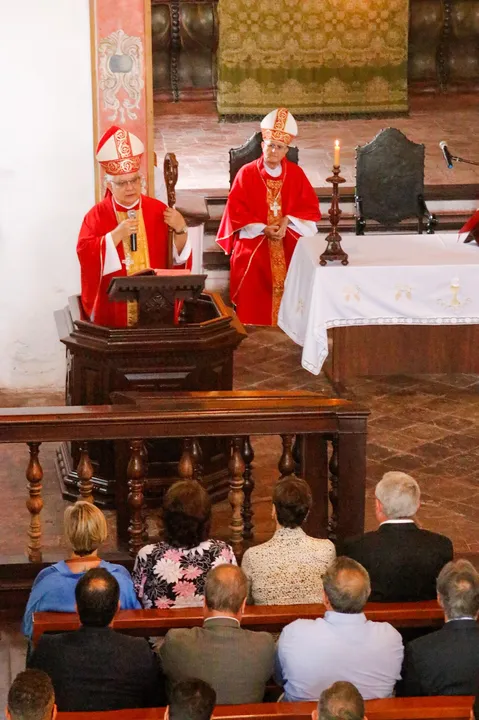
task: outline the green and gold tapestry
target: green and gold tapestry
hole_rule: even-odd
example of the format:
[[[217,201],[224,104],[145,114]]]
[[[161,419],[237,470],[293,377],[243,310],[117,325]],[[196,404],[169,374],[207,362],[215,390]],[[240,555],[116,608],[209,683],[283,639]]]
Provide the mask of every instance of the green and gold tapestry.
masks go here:
[[[408,0],[219,0],[218,107],[219,114],[265,114],[276,107],[285,106],[294,114],[402,112],[407,110],[407,72]]]

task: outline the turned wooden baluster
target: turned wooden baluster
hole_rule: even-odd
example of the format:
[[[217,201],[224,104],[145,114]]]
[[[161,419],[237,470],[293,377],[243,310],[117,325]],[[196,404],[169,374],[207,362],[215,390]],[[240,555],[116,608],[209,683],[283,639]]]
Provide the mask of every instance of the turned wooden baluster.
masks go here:
[[[252,520],[254,514],[252,508],[251,497],[255,484],[252,472],[252,463],[254,459],[254,451],[248,435],[243,440],[242,456],[245,463],[245,470],[243,475],[244,481],[243,491],[244,489],[243,520],[244,526],[243,537],[250,540],[253,536],[253,530],[254,528]]]
[[[281,435],[283,447],[282,454],[278,464],[278,467],[281,474],[280,480],[293,474],[295,470],[295,463],[293,455],[293,443],[294,435]]]
[[[338,508],[338,488],[339,484],[338,469],[338,436],[332,436],[332,452],[329,464],[329,479],[330,483],[329,498],[331,505],[331,515],[328,522],[328,538],[334,542],[337,538]]]
[[[183,438],[183,449],[181,457],[178,464],[178,473],[180,478],[186,480],[192,480],[193,478],[195,467],[194,467],[193,444],[192,438]]]
[[[29,494],[29,498],[26,502],[26,506],[31,516],[28,534],[29,538],[28,551],[28,557],[31,562],[40,562],[42,559],[41,546],[41,525],[40,514],[43,507],[42,488],[43,470],[39,460],[39,450],[41,443],[37,442],[28,442],[30,456],[28,466],[26,472],[27,486]]]
[[[92,503],[94,502],[93,497],[93,484],[91,480],[93,475],[93,468],[88,451],[88,444],[85,440],[80,447],[80,457],[77,468],[78,481],[78,486],[80,495],[80,499]]]
[[[302,456],[304,441],[304,436],[300,434],[297,434],[294,439],[292,451],[293,457],[295,464],[295,473],[297,477],[301,477],[302,471],[301,465],[302,463]]]
[[[145,470],[143,458],[143,440],[132,440],[130,445],[131,453],[127,469],[127,474],[129,491],[128,498],[128,503],[130,511],[130,521],[128,529],[129,539],[129,549],[130,555],[135,556],[144,543],[144,538],[146,534],[146,527],[144,521],[142,509],[144,501],[144,490]]]
[[[243,438],[239,437],[234,437],[232,443],[232,452],[228,467],[230,474],[230,489],[228,497],[232,510],[231,521],[229,527],[231,532],[230,541],[237,558],[241,557],[243,549],[243,517],[242,512],[244,500],[244,491],[243,493],[245,464],[242,456]]]
[[[203,482],[203,454],[201,446],[198,438],[192,438],[192,444],[191,451],[194,470],[193,471],[193,475],[194,479],[201,483]]]

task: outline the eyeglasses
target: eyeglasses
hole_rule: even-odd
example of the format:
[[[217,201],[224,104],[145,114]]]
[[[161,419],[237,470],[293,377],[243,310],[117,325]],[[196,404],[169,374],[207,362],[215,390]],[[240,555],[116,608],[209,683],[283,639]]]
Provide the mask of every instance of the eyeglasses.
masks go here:
[[[130,185],[133,186],[137,184],[137,183],[141,181],[141,176],[136,177],[129,180],[123,180],[119,181],[113,180],[111,182],[120,188],[125,188]]]
[[[269,147],[271,150],[276,151],[284,151],[288,149],[288,146],[284,145],[278,145],[269,141],[265,141],[265,145]]]

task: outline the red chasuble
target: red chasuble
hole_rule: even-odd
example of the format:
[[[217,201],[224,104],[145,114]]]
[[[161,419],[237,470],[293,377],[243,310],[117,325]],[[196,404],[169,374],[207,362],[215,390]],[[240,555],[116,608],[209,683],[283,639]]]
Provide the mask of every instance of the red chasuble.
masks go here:
[[[228,198],[216,241],[227,254],[231,254],[230,294],[239,318],[243,323],[259,325],[276,325],[286,274],[299,235],[289,227],[282,241],[272,241],[263,234],[251,239],[239,238],[239,230],[252,223],[273,224],[280,221],[283,216],[289,215],[301,220],[318,221],[320,216],[318,200],[313,188],[300,167],[284,159],[282,163],[282,174],[275,178],[266,173],[262,157],[241,168],[236,176]]]
[[[459,237],[466,237],[465,243],[467,241],[467,237],[472,233],[473,237],[479,245],[479,210],[477,210],[471,217],[463,226],[459,231]]]
[[[110,327],[125,327],[128,323],[128,303],[120,302],[110,302],[107,295],[107,289],[113,277],[127,275],[123,245],[121,241],[116,248],[122,266],[121,270],[102,276],[105,259],[105,235],[115,229],[119,223],[113,204],[112,197],[109,192],[106,198],[91,209],[84,218],[77,245],[77,252],[81,267],[81,298],[84,311],[94,323]],[[142,195],[139,203],[134,209],[141,207],[147,240],[150,268],[168,268],[168,228],[162,217],[167,205],[156,199]],[[124,212],[125,208],[116,203],[117,210]]]

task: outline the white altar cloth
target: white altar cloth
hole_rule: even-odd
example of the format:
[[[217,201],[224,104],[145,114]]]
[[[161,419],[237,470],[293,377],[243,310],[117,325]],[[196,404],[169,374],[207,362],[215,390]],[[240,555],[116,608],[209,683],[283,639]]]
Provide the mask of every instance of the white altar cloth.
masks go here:
[[[324,234],[299,239],[288,271],[278,321],[279,327],[298,344],[303,346],[302,366],[314,374],[318,375],[328,354],[327,329],[341,326],[364,325],[479,324],[479,248],[476,243],[466,244],[457,242],[457,232],[430,235],[374,234],[364,236],[344,235],[341,244],[349,256],[349,266],[334,262],[322,268],[319,264],[319,257],[326,247]]]

